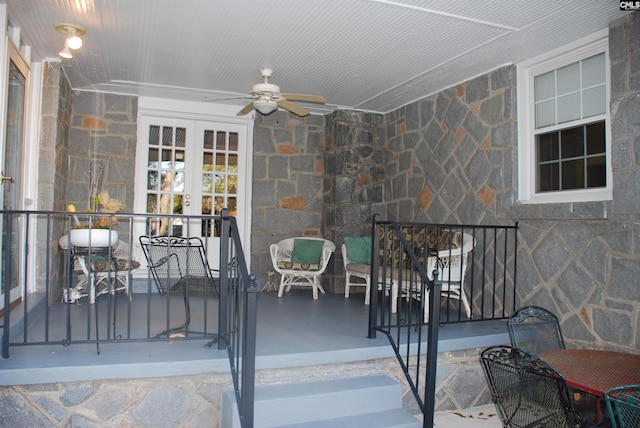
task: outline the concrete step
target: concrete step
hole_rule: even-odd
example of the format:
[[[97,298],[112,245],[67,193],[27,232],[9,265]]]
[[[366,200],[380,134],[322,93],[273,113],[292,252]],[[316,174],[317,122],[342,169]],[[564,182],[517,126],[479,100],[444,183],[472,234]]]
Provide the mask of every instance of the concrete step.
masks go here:
[[[334,428],[394,428],[418,428],[423,426],[419,420],[402,409],[387,410],[387,411],[355,415],[338,418],[328,419],[302,423],[285,425],[281,428],[325,428],[329,427]]]
[[[310,427],[330,426],[341,427],[354,427],[371,426],[400,427],[421,426],[418,420],[402,410],[402,387],[398,382],[385,375],[374,375],[370,376],[338,379],[290,384],[257,386],[255,391],[254,428],[291,426]],[[223,391],[222,419],[221,424],[222,428],[240,428],[234,390],[230,388]],[[412,418],[416,425],[410,424]]]

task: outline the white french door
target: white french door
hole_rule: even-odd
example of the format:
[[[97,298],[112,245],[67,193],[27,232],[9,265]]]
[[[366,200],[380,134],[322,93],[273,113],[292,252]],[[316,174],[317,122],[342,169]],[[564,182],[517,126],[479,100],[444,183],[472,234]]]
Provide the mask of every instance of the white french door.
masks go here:
[[[251,153],[246,149],[251,147],[247,124],[206,119],[202,117],[193,119],[142,113],[139,118],[138,167],[146,176],[138,181],[136,196],[136,211],[152,214],[201,215],[220,215],[223,208],[228,208],[231,214],[237,218],[244,249],[248,247],[250,199],[250,163]],[[219,265],[220,223],[209,219],[191,219],[188,223],[181,218],[171,219],[151,216],[141,233],[150,233],[156,236],[177,236],[200,237],[211,250],[207,252],[210,266]]]
[[[22,209],[22,178],[25,141],[25,129],[27,108],[29,72],[28,65],[11,42],[5,41],[7,49],[8,65],[5,84],[6,101],[4,119],[4,134],[0,141],[0,188],[0,208],[7,210],[17,210]],[[21,224],[19,218],[13,218],[11,226],[7,222],[6,216],[2,221],[3,232],[0,241],[8,237],[8,226],[11,230],[11,248],[2,245],[2,260],[10,256],[11,264],[10,304],[17,301],[21,298],[21,267],[25,261],[22,259],[24,242],[19,239]],[[4,289],[0,287],[0,309],[4,309]],[[4,271],[0,268],[0,285],[6,280]]]

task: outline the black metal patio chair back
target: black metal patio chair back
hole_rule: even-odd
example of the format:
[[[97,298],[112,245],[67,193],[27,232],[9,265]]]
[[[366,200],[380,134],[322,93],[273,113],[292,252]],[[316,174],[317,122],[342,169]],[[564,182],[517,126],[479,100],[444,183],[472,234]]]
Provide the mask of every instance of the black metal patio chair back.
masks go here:
[[[510,346],[498,346],[485,349],[481,354],[480,359],[492,399],[501,418],[504,427],[514,428],[535,427],[580,427],[585,425],[582,418],[573,407],[565,380],[555,369],[533,354]]]
[[[566,349],[562,333],[558,319],[554,314],[543,308],[535,306],[528,306],[516,310],[509,318],[507,322],[512,347],[523,349],[534,354],[539,355],[545,352],[562,349]]]
[[[635,384],[633,385],[621,385],[606,391],[604,395],[611,423],[612,428],[636,428],[640,427],[640,385]]]
[[[203,243],[199,237],[158,237],[140,236],[139,240],[158,291],[162,295],[176,291],[193,295],[197,292],[200,297],[218,297],[217,286],[208,263]]]

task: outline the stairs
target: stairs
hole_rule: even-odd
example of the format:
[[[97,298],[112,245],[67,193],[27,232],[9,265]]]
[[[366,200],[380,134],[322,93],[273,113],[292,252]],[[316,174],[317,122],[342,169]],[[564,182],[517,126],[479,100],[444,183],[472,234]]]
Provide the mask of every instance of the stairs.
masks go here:
[[[355,428],[396,427],[400,428],[421,427],[422,423],[402,409],[402,387],[398,382],[385,375],[371,375],[371,376],[348,378],[292,384],[257,386],[255,393],[254,428],[272,427],[321,428],[329,427],[336,428],[350,427]],[[241,428],[233,388],[223,390],[223,395],[221,428]]]

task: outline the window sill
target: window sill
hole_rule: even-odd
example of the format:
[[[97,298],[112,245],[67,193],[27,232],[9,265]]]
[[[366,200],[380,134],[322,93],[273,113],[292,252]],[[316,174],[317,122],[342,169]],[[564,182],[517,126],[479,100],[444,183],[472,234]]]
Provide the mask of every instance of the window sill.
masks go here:
[[[612,201],[606,201],[580,202],[553,203],[541,204],[519,203],[514,204],[511,209],[511,213],[514,219],[519,220],[603,220],[611,218],[612,206]]]

